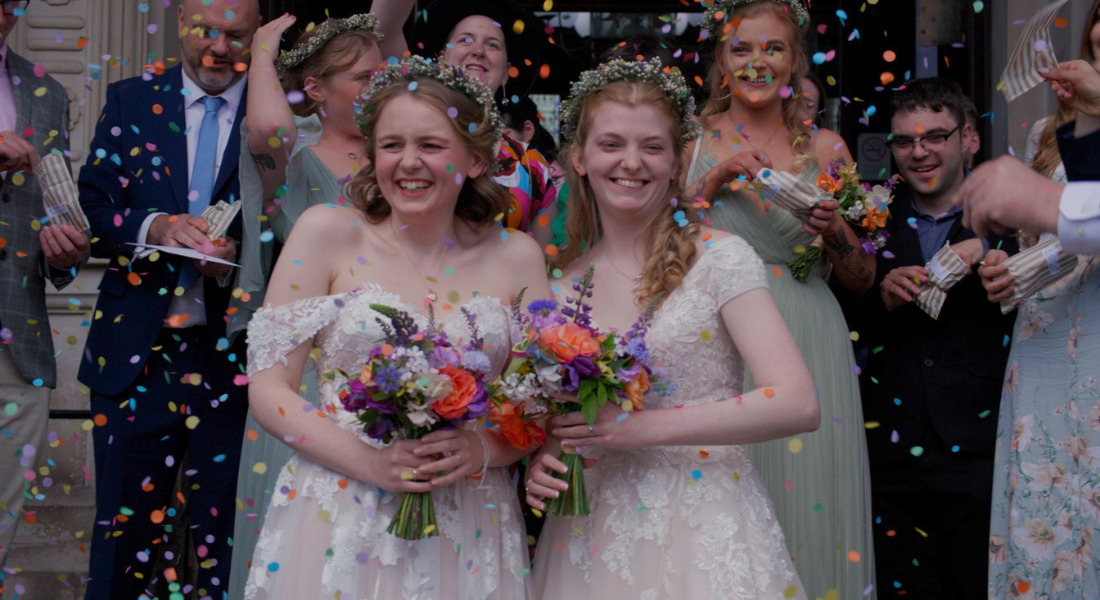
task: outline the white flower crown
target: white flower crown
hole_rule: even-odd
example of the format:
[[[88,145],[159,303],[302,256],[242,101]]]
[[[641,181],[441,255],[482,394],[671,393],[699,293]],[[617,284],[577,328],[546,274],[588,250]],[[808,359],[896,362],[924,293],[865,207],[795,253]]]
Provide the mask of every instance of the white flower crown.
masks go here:
[[[698,136],[698,124],[693,118],[695,111],[695,103],[694,98],[679,70],[666,70],[659,59],[655,58],[649,61],[629,61],[618,59],[611,60],[581,74],[578,80],[571,84],[570,97],[561,105],[562,135],[569,140],[574,136],[585,96],[596,89],[617,81],[644,82],[653,84],[666,94],[676,107],[681,119],[681,142],[686,144]]]
[[[367,31],[376,38],[379,42],[383,41],[383,36],[378,30],[379,25],[377,17],[371,13],[360,13],[344,19],[328,19],[312,31],[316,31],[309,40],[300,46],[282,54],[275,64],[276,69],[280,78],[320,49],[337,35],[351,31],[362,30]]]
[[[806,27],[810,22],[810,14],[802,0],[705,0],[703,4],[709,4],[704,15],[702,26],[710,32],[712,37],[716,37],[721,33],[720,29],[729,21],[729,14],[744,6],[761,2],[774,2],[790,9],[801,27]]]

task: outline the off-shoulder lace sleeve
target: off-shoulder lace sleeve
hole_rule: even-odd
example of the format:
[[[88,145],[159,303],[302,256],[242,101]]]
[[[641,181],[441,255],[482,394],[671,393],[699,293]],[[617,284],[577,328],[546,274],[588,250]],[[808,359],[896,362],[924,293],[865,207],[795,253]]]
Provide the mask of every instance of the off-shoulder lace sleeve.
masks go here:
[[[702,274],[705,278],[704,288],[715,300],[719,308],[730,300],[752,289],[768,287],[764,265],[758,254],[746,241],[739,237],[731,235],[713,242],[696,266],[706,269]]]
[[[343,303],[342,296],[325,296],[304,299],[274,308],[264,307],[256,312],[248,326],[248,373],[250,377],[275,365],[276,361],[287,364],[287,355],[303,343],[313,338],[321,329],[335,320]]]

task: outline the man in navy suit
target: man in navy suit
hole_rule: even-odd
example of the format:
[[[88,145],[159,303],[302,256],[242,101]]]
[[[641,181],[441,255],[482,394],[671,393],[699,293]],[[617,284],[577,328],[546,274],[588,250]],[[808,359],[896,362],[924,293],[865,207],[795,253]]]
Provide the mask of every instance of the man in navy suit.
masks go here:
[[[132,243],[187,248],[228,261],[235,259],[241,219],[235,219],[225,239],[209,239],[201,211],[220,200],[238,201],[239,128],[245,112],[244,92],[251,40],[261,20],[257,0],[184,0],[177,13],[182,65],[111,84],[87,162],[79,174],[80,200],[92,226],[92,254],[112,261],[103,278],[78,378],[91,389],[91,406],[95,421],[96,513],[87,599],[135,600],[161,576],[172,578],[171,572],[152,573],[155,562],[185,566],[191,557],[166,552],[169,510],[179,467],[186,458],[188,484],[180,495],[189,508],[191,544],[199,567],[196,596],[222,599],[229,577],[235,487],[247,401],[243,347],[232,347],[225,338],[230,272],[226,265],[137,248]]]

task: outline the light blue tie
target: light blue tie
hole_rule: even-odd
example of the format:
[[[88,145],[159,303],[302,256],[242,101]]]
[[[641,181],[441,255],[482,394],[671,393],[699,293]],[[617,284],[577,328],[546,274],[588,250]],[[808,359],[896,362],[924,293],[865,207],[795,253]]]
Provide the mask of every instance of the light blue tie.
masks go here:
[[[205,105],[205,111],[199,132],[195,156],[195,162],[190,179],[188,209],[190,214],[200,218],[203,212],[211,203],[216,167],[219,131],[218,111],[225,102],[225,98],[205,96],[199,100]],[[187,260],[182,267],[178,285],[188,291],[198,280],[199,273],[192,261]]]

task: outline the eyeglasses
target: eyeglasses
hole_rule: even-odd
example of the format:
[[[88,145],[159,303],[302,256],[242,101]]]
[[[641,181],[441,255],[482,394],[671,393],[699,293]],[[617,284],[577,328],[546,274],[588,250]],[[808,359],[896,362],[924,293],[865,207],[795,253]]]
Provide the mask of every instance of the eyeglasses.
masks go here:
[[[17,10],[25,10],[30,0],[2,0],[0,3],[0,7],[5,15],[15,15]]]
[[[961,123],[948,133],[939,133],[915,138],[904,136],[894,137],[888,142],[896,156],[907,156],[911,154],[918,143],[925,151],[930,153],[942,151],[946,146],[947,140],[962,127]]]

